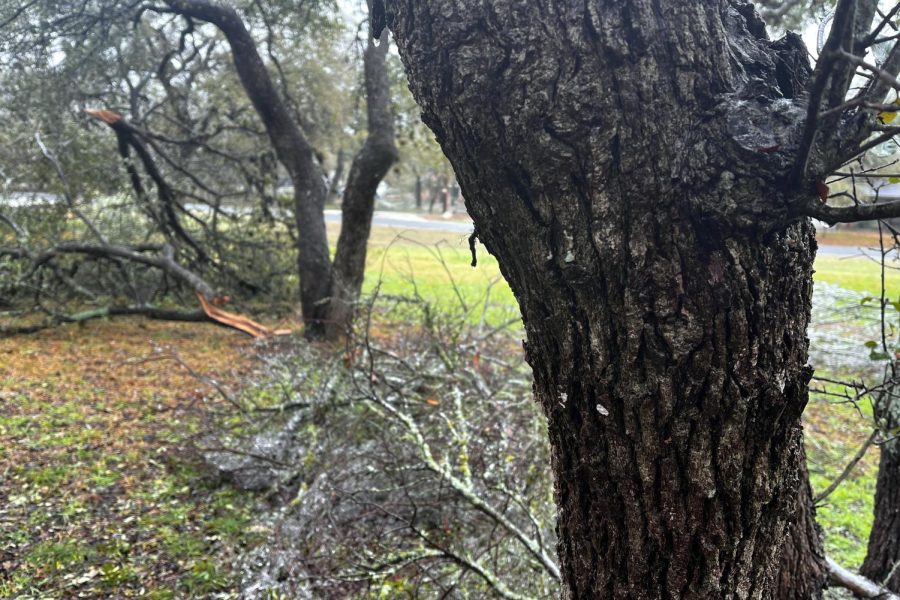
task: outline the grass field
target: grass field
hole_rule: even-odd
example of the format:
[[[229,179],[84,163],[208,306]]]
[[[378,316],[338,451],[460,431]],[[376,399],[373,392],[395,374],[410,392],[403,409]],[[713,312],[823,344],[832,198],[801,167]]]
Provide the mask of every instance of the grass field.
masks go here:
[[[220,402],[206,386],[165,355],[174,350],[188,365],[230,386],[246,375],[251,365],[248,340],[233,332],[207,324],[176,324],[127,319],[63,326],[34,335],[0,339],[0,598],[20,600],[70,598],[208,598],[233,587],[233,577],[221,563],[253,535],[250,513],[255,499],[223,487],[209,487],[177,452],[179,443],[199,429],[205,412]]]
[[[128,319],[60,327],[31,336],[0,339],[0,598],[32,599],[75,597],[207,598],[233,590],[235,574],[228,571],[228,558],[243,545],[254,543],[262,533],[251,526],[255,497],[225,488],[211,488],[172,449],[203,426],[203,412],[195,407],[216,408],[216,397],[171,361],[158,359],[157,346],[176,352],[193,368],[233,387],[246,378],[252,363],[250,347],[241,335],[207,324],[175,324]],[[383,294],[407,295],[416,292],[437,306],[453,311],[466,307],[470,321],[501,322],[516,315],[511,291],[499,277],[497,262],[480,247],[477,268],[471,269],[467,239],[458,235],[415,232],[398,239],[396,230],[377,229],[372,237],[367,288]],[[871,514],[878,455],[873,449],[838,490],[818,510],[826,532],[828,553],[845,566],[858,567],[864,555]],[[812,481],[817,490],[827,486],[866,437],[868,424],[853,407],[814,396],[806,413],[807,444]],[[816,262],[816,279],[871,293],[880,287],[879,265],[867,260],[824,257]],[[892,295],[900,292],[900,277],[893,271],[888,280]],[[489,311],[482,313],[486,286],[492,284]]]
[[[848,289],[877,295],[881,288],[881,266],[877,261],[863,257],[851,257],[819,256],[815,263],[815,271],[814,280],[832,283]],[[896,300],[900,294],[900,263],[892,262],[886,265],[885,272],[885,285],[888,297]]]

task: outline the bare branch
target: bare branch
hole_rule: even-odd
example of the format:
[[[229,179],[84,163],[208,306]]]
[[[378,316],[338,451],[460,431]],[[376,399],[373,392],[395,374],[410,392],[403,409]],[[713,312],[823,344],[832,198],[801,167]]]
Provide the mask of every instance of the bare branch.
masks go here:
[[[61,243],[45,250],[36,258],[36,263],[41,263],[59,254],[82,254],[100,257],[113,258],[119,258],[156,267],[166,272],[187,284],[191,289],[200,292],[209,299],[213,299],[216,295],[212,287],[204,279],[175,262],[172,248],[168,245],[161,248],[162,252],[155,256],[141,253],[149,247],[132,248],[124,246],[112,245],[100,246],[78,243]]]
[[[819,129],[819,114],[822,110],[822,105],[829,83],[834,76],[837,64],[837,56],[836,51],[845,45],[846,35],[852,28],[853,17],[856,0],[840,0],[835,10],[832,28],[821,55],[811,78],[812,82],[810,89],[806,120],[790,178],[791,181],[801,182],[805,181],[809,160]],[[833,107],[826,105],[825,110]]]
[[[900,597],[865,577],[854,573],[842,567],[829,557],[826,557],[826,563],[828,567],[828,572],[829,580],[832,585],[838,586],[849,590],[859,597],[883,600],[900,600]]]
[[[830,494],[834,492],[841,483],[847,478],[854,468],[864,456],[869,448],[874,442],[878,434],[878,430],[873,428],[873,431],[850,461],[849,461],[840,474],[830,485],[813,499],[814,504],[818,504],[827,498]]]
[[[853,206],[841,207],[830,206],[825,204],[810,204],[804,214],[832,225],[839,223],[848,223],[900,217],[900,201],[872,204],[858,204]]]

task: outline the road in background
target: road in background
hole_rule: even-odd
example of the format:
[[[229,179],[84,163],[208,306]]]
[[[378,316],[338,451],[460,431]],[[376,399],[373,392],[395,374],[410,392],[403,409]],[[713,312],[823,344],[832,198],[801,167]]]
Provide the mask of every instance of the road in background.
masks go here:
[[[473,224],[469,221],[439,220],[431,220],[417,214],[380,211],[376,211],[373,218],[373,226],[392,227],[422,231],[440,231],[469,234],[473,231]],[[878,250],[850,246],[830,245],[820,244],[818,248],[818,255],[846,257],[871,257],[878,258]],[[341,212],[337,210],[325,210],[325,220],[329,223],[341,223]]]

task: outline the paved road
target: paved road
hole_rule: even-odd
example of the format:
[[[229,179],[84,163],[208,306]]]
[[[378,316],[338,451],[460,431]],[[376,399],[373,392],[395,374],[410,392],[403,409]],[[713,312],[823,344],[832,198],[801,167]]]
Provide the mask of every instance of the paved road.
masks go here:
[[[449,220],[430,220],[412,213],[401,213],[381,211],[376,211],[373,220],[374,225],[379,226],[425,231],[441,231],[468,234],[472,232],[473,227],[471,222],[465,222]],[[826,245],[820,245],[818,249],[818,255],[845,257],[857,257],[868,256],[877,258],[878,251],[850,246]],[[341,223],[341,213],[337,210],[326,210],[326,223]]]
[[[440,231],[469,234],[474,229],[471,222],[447,220],[429,220],[421,216],[410,213],[400,213],[381,211],[376,211],[372,223],[377,226],[426,231]],[[325,210],[325,219],[327,223],[341,223],[341,213],[337,210]]]
[[[865,256],[877,259],[880,254],[878,250],[874,249],[849,246],[819,245],[818,250],[819,255],[843,257],[861,257]],[[896,252],[893,252],[895,258],[897,259]]]

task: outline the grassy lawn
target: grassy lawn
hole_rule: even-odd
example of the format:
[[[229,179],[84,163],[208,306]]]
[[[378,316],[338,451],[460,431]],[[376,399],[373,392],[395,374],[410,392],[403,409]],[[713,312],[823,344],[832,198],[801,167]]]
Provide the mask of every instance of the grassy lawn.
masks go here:
[[[365,291],[371,293],[377,287],[380,294],[391,296],[418,296],[445,311],[467,313],[471,322],[479,322],[483,317],[488,324],[500,324],[519,317],[512,292],[502,276],[496,259],[479,243],[476,248],[477,266],[471,267],[472,256],[466,236],[450,234],[437,235],[433,233],[404,233],[399,235],[380,230],[373,237],[368,258]]]
[[[869,258],[856,256],[852,257],[820,256],[816,259],[814,280],[835,284],[854,291],[867,292],[876,296],[881,288],[881,267],[879,263]],[[900,292],[900,265],[896,262],[889,262],[885,271],[885,282],[888,295],[896,300]]]
[[[873,503],[878,464],[878,450],[871,447],[866,455],[846,480],[817,507],[817,517],[825,532],[826,552],[841,565],[850,568],[858,568],[865,557],[867,542],[873,519]],[[833,398],[813,396],[804,415],[804,428],[810,478],[815,494],[827,488],[862,445],[871,431],[871,421],[860,416],[851,404],[836,404]]]
[[[828,245],[858,247],[877,248],[879,245],[879,233],[877,229],[861,229],[840,226],[829,228],[817,230],[817,240],[820,245]]]
[[[161,360],[154,348],[174,349],[187,364],[227,384],[238,381],[249,370],[248,342],[239,335],[211,325],[160,323],[129,319],[62,327],[31,336],[0,339],[0,598],[201,598],[232,588],[231,576],[219,562],[250,537],[252,498],[224,488],[212,489],[175,453],[176,443],[196,431],[211,402],[207,389],[171,360]]]

